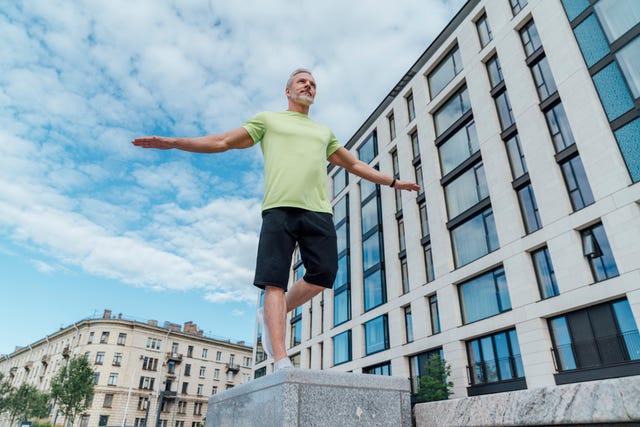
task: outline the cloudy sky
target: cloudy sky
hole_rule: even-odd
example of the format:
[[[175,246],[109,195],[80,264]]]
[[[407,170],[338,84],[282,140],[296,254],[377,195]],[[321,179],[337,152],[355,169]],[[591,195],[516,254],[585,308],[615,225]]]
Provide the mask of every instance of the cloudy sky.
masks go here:
[[[0,354],[12,352],[15,345],[26,345],[86,317],[100,315],[105,307],[132,319],[196,323],[208,334],[252,341],[257,292],[252,285],[262,192],[262,161],[259,147],[216,155],[143,150],[129,144],[133,137],[152,134],[194,136],[234,129],[259,110],[285,110],[284,84],[290,71],[300,66],[313,69],[319,87],[311,117],[331,127],[342,142],[347,141],[463,4],[464,0],[343,1],[299,2],[287,0],[78,1],[73,0],[3,1],[0,7],[0,201]]]

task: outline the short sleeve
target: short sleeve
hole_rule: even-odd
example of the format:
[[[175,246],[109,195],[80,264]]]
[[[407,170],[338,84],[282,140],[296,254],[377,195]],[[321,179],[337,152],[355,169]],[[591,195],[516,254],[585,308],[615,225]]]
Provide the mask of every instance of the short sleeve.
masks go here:
[[[264,136],[266,129],[266,113],[259,113],[254,116],[245,122],[242,126],[249,134],[253,140],[255,144],[261,141]]]
[[[326,155],[327,159],[329,157],[341,147],[337,139],[333,133],[334,132],[331,132],[329,144],[328,143],[326,151]]]

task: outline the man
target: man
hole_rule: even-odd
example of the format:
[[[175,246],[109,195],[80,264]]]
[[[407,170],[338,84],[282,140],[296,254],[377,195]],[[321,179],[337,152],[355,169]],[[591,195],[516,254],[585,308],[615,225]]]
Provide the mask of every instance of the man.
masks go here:
[[[401,181],[378,171],[355,158],[351,152],[340,146],[330,129],[314,122],[307,116],[316,94],[316,81],[309,70],[297,69],[291,74],[285,89],[289,108],[282,112],[264,112],[256,115],[239,128],[221,134],[192,138],[181,138],[150,136],[133,139],[132,144],[145,148],[169,149],[173,148],[196,153],[218,153],[233,149],[244,149],[260,142],[264,157],[265,191],[262,208],[263,221],[258,250],[254,285],[265,290],[264,312],[259,311],[258,317],[263,329],[263,346],[268,356],[274,358],[274,370],[292,367],[285,348],[286,314],[326,289],[332,288],[337,270],[337,252],[336,235],[332,217],[332,208],[328,198],[326,161],[377,184],[388,185],[397,190],[417,191],[420,187],[412,182]],[[292,253],[298,243],[306,273],[287,291]]]

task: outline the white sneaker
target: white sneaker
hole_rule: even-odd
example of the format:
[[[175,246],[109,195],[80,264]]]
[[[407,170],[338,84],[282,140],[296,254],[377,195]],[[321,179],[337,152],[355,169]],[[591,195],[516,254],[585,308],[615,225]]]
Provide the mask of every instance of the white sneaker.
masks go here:
[[[259,307],[257,314],[257,318],[262,330],[262,337],[261,337],[263,349],[264,349],[266,354],[267,354],[267,358],[273,358],[273,352],[272,345],[269,333],[264,319],[264,315],[263,308]]]
[[[274,363],[274,372],[280,371],[280,370],[293,368],[293,365],[291,361],[288,357],[281,359]]]

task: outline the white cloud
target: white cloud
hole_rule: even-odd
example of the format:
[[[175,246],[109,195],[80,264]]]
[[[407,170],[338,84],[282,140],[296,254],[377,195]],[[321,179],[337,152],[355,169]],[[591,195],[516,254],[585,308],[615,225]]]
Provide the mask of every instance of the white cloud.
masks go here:
[[[238,126],[257,111],[286,108],[283,86],[290,70],[299,66],[312,67],[319,83],[319,94],[311,116],[330,126],[344,143],[409,68],[464,0],[419,0],[374,4],[360,0],[294,4],[285,0],[244,2],[123,0],[103,2],[26,0],[5,5],[0,20],[4,43],[0,44],[0,187],[0,245],[5,238],[42,254],[54,262],[33,261],[35,268],[46,272],[70,266],[133,285],[164,289],[198,290],[211,302],[241,301],[255,303],[255,288],[251,286],[260,218],[260,198],[263,184],[259,149],[213,156],[185,155],[173,152],[145,151],[130,146],[130,139],[141,134],[195,135],[218,132]]]

